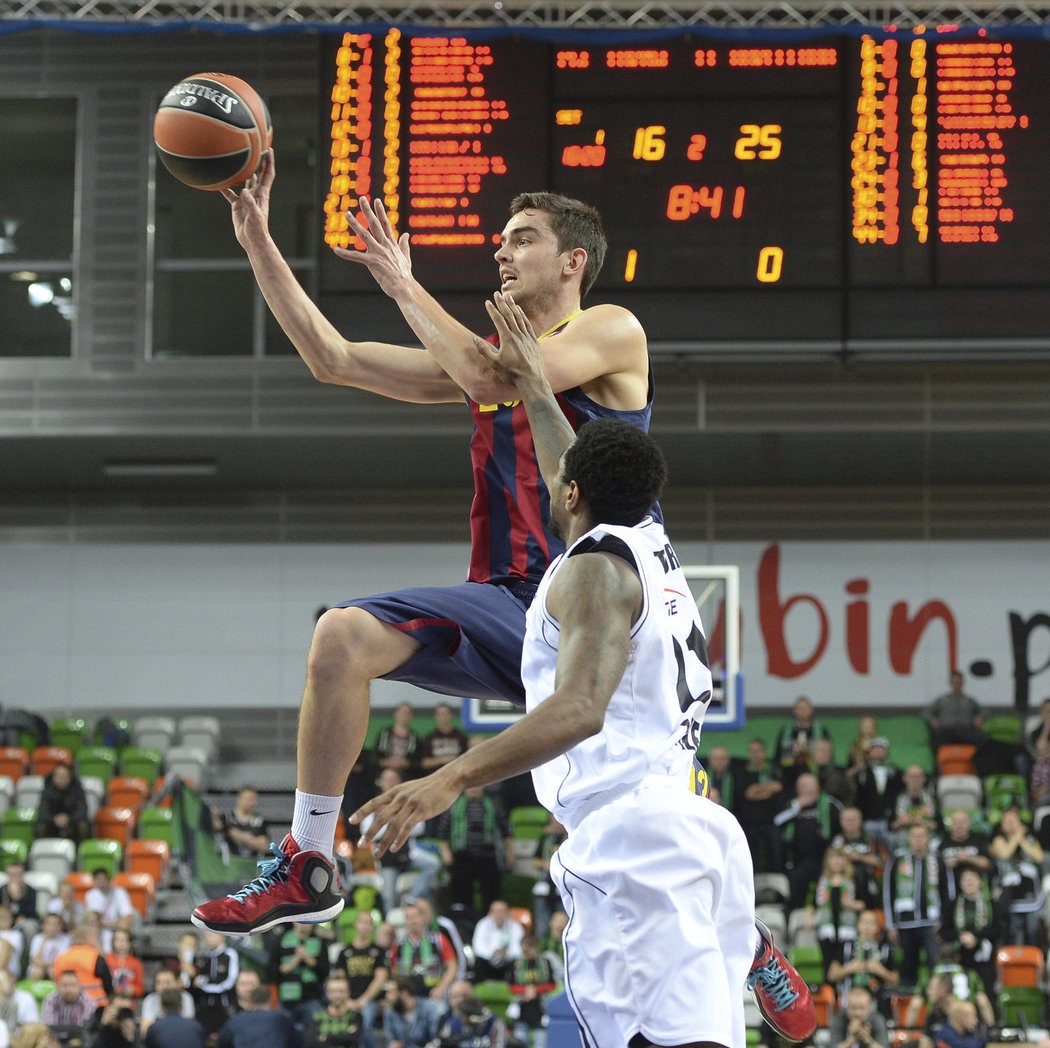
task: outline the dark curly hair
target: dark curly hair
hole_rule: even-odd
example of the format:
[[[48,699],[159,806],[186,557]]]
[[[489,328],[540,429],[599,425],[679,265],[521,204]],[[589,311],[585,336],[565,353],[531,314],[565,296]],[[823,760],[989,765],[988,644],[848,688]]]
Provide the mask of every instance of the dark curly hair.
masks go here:
[[[590,290],[602,267],[607,249],[607,243],[600,214],[595,208],[580,201],[563,195],[549,192],[521,193],[513,199],[510,206],[511,217],[525,210],[539,210],[551,215],[551,227],[557,238],[559,251],[567,251],[580,246],[588,253],[581,286],[581,299]]]
[[[562,478],[564,482],[575,481],[590,509],[594,522],[632,526],[645,517],[659,497],[667,478],[666,464],[658,446],[649,436],[634,425],[618,419],[600,418],[589,421],[581,427],[574,442],[564,455]]]

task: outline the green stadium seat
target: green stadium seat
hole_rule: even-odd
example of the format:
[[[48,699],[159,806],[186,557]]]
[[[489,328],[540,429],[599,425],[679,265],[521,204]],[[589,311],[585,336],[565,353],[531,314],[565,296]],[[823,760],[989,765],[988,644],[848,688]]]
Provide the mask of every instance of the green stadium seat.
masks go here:
[[[111,877],[121,871],[123,862],[123,849],[119,841],[109,839],[91,838],[82,841],[78,847],[77,860],[78,870],[85,872],[92,872],[96,869],[101,867],[109,870]]]
[[[1011,744],[1020,744],[1023,740],[1023,728],[1021,719],[1017,714],[1009,713],[988,715],[984,720],[983,725],[985,733],[994,741]]]
[[[136,777],[144,779],[151,788],[162,773],[163,757],[159,750],[149,747],[127,746],[121,753],[120,760],[122,775],[126,777]]]
[[[97,745],[82,747],[78,753],[76,759],[77,771],[80,777],[88,776],[101,779],[103,784],[107,784],[110,778],[115,774],[117,765],[117,753],[116,748]]]
[[[824,981],[825,972],[822,952],[818,946],[810,945],[801,945],[790,948],[788,959],[806,983],[811,986],[820,986]]]
[[[138,835],[143,838],[165,840],[173,854],[178,853],[177,828],[175,824],[173,811],[169,808],[150,807],[144,809],[139,813],[138,830]]]
[[[56,718],[50,725],[50,739],[52,745],[66,748],[76,754],[84,743],[87,735],[87,728],[86,721],[79,717]]]
[[[1027,782],[1023,776],[1015,774],[993,774],[985,777],[983,783],[986,809],[990,810],[995,809],[1000,811],[1014,804],[1022,809],[1028,809],[1029,793]]]
[[[511,810],[509,817],[511,836],[516,839],[539,839],[542,835],[545,827],[550,819],[550,815],[545,808],[537,806],[521,806]]]
[[[1004,987],[998,993],[996,1010],[1001,1026],[1008,1027],[1026,1026],[1033,1028],[1042,1027],[1045,993],[1038,987]],[[1020,1021],[1023,1014],[1024,1022]]]
[[[8,864],[12,862],[20,862],[24,864],[27,863],[29,847],[24,840],[7,838],[5,828],[5,837],[0,840],[0,870],[6,870]]]
[[[57,990],[57,985],[54,981],[43,979],[24,979],[17,982],[17,988],[28,992],[36,1001],[38,1005],[42,1003],[45,998]]]
[[[508,1007],[515,999],[507,982],[498,980],[484,980],[475,985],[475,994],[486,1007],[501,1019],[506,1019]]]
[[[3,836],[6,840],[18,841],[24,844],[27,852],[35,836],[37,813],[35,808],[15,807],[5,811],[2,818]]]

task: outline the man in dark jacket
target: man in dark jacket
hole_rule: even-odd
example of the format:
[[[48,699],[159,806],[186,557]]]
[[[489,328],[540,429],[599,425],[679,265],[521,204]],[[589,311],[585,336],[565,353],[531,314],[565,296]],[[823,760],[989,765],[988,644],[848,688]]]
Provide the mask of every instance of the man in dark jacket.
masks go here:
[[[286,1011],[270,1009],[270,992],[266,986],[260,985],[253,990],[251,996],[251,1008],[231,1017],[219,1034],[218,1048],[300,1048],[301,1038],[295,1029],[290,1015]]]

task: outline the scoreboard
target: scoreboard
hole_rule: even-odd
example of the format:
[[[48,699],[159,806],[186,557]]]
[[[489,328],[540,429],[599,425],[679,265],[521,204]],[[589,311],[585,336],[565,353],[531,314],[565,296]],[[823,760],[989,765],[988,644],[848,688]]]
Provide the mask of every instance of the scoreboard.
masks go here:
[[[554,190],[594,204],[604,217],[611,250],[591,297],[619,302],[639,315],[652,341],[715,343],[730,349],[764,344],[994,351],[1050,343],[1050,206],[1046,178],[1050,155],[1050,43],[1006,28],[967,31],[941,26],[924,30],[785,34],[777,38],[730,35],[647,38],[574,35],[568,44],[529,37],[416,35],[405,29],[343,34],[326,43],[324,241],[346,247],[352,239],[344,214],[362,194],[381,198],[396,226],[411,235],[413,267],[425,287],[483,316],[480,302],[497,288],[494,254],[512,197],[521,191]],[[384,313],[367,274],[326,254],[321,269],[321,304],[347,319]]]

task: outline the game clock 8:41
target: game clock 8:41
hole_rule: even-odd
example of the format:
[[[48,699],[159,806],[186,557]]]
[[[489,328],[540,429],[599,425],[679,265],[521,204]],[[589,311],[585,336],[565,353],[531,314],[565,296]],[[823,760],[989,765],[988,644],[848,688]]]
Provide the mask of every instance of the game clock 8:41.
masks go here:
[[[598,287],[652,289],[782,286],[833,287],[841,280],[842,211],[838,185],[842,174],[835,101],[822,99],[717,98],[628,101],[583,100],[562,102],[554,115],[554,189],[596,205],[606,218],[611,251]]]

